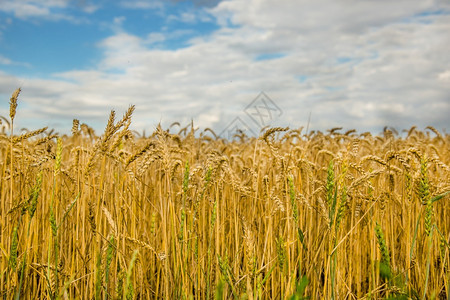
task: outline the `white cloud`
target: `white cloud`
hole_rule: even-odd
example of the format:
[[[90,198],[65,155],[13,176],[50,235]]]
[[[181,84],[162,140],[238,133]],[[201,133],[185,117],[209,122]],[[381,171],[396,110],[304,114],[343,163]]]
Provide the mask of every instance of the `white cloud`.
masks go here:
[[[78,24],[87,21],[82,18],[77,18],[64,11],[66,9],[71,5],[71,0],[22,0],[18,1],[12,0],[2,0],[0,10],[7,13],[12,14],[17,18],[24,20],[42,20],[58,21],[63,20]],[[85,3],[81,7],[86,13],[91,13],[98,9],[98,6]]]
[[[91,14],[95,12],[101,8],[99,5],[87,4],[82,4],[84,5],[80,5],[83,11],[89,14]]]
[[[184,12],[179,15],[180,16],[174,15],[170,15],[168,18],[169,21],[179,21],[185,23],[195,23],[197,20],[195,13],[191,12]]]
[[[50,15],[50,11],[48,7],[40,5],[31,1],[27,2],[7,1],[2,4],[2,8],[0,10],[11,13],[14,13],[16,17],[20,18],[24,18],[32,16],[33,17],[41,17]]]
[[[201,126],[213,127],[218,133],[237,116],[251,124],[243,110],[261,91],[265,91],[284,112],[277,124],[295,127],[305,126],[310,112],[312,113],[310,129],[326,129],[337,126],[377,131],[386,125],[401,128],[432,125],[440,129],[449,127],[450,103],[449,67],[450,23],[449,6],[433,1],[345,1],[323,0],[317,2],[281,0],[275,5],[270,0],[231,0],[222,2],[210,10],[223,27],[209,36],[193,38],[187,47],[174,50],[155,49],[154,44],[169,40],[171,34],[150,32],[143,38],[120,29],[98,44],[105,55],[93,70],[73,70],[54,75],[54,80],[23,79],[24,99],[28,105],[28,113],[35,118],[57,118],[67,121],[64,126],[68,132],[71,125],[70,116],[93,121],[106,120],[109,109],[114,108],[120,113],[131,103],[136,104],[135,124],[149,128],[160,121],[167,126],[176,120],[186,124],[193,118]],[[280,53],[284,55],[274,59],[259,60],[260,55]],[[135,7],[159,2],[135,1],[130,3]],[[0,85],[0,93],[11,93],[5,89],[8,85]],[[440,11],[442,13],[422,13]]]
[[[442,72],[438,75],[438,79],[442,81],[450,83],[450,70],[445,70],[447,71]]]
[[[0,66],[1,64],[5,65],[9,65],[12,64],[12,61],[9,59],[5,57],[0,54]]]
[[[120,5],[125,8],[132,9],[156,9],[160,10],[164,8],[164,5],[162,1],[156,0],[126,0],[120,2]]]
[[[147,42],[150,44],[152,44],[165,41],[167,39],[165,34],[158,32],[152,32],[147,35]]]
[[[6,57],[1,54],[0,55],[0,65],[17,66],[29,67],[31,66],[27,63],[14,61]]]
[[[166,19],[167,22],[173,22],[173,21],[185,23],[192,24],[200,22],[212,22],[213,20],[211,14],[205,9],[201,9],[195,8],[197,9],[190,9],[186,11],[182,11],[177,15],[173,14],[169,15]]]

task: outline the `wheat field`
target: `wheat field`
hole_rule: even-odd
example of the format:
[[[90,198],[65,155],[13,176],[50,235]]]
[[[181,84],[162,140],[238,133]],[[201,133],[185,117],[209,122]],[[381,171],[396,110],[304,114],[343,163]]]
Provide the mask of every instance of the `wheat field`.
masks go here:
[[[0,188],[0,291],[3,299],[450,299],[450,194],[450,137],[429,126],[422,131],[413,127],[402,137],[387,128],[380,136],[335,128],[325,132],[305,132],[301,129],[271,128],[264,131],[258,139],[241,135],[232,141],[221,140],[211,129],[197,130],[191,125],[182,129],[176,122],[168,129],[157,128],[151,136],[145,137],[130,130],[133,106],[118,121],[113,110],[103,133],[98,135],[87,125],[74,120],[71,135],[57,135],[46,128],[18,133],[14,124],[20,88],[11,96],[9,117],[2,117],[0,140],[1,169]]]

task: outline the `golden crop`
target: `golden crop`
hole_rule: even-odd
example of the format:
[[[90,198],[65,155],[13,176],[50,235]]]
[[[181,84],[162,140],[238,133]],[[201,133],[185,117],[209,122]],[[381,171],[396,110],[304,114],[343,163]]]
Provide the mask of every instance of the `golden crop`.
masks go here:
[[[112,111],[103,135],[96,135],[91,128],[74,120],[71,135],[58,136],[45,128],[14,136],[14,121],[19,90],[11,98],[10,119],[3,118],[0,139],[0,230],[0,294],[6,299],[304,299],[382,299],[392,297],[396,299],[447,299],[450,294],[449,247],[450,229],[450,136],[429,127],[424,132],[412,127],[403,139],[389,129],[379,136],[334,128],[326,133],[318,132],[303,133],[301,129],[270,128],[258,139],[240,135],[233,141],[220,140],[210,129],[200,132],[190,126],[175,131],[176,125],[167,130],[158,127],[150,137],[140,136],[129,129],[134,106],[117,122]]]

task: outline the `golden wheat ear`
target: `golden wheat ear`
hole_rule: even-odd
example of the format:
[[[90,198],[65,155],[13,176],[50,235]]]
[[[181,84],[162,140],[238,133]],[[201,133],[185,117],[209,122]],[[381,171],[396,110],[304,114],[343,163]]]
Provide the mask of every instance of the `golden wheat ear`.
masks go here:
[[[18,97],[21,91],[21,88],[17,88],[12,95],[12,96],[10,99],[10,118],[13,123],[14,117],[15,119],[17,105]]]

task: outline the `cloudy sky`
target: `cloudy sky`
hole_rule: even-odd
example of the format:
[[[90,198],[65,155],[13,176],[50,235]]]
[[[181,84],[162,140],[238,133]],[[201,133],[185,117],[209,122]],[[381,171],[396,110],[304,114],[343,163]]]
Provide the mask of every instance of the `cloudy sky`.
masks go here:
[[[177,121],[186,126],[191,120],[201,128],[211,128],[218,133],[235,128],[257,132],[265,125],[299,127],[303,126],[322,131],[334,127],[379,133],[385,125],[401,130],[416,125],[423,130],[429,124],[440,130],[450,131],[450,1],[444,0],[358,0],[229,0],[225,1],[203,0],[179,1],[163,0],[0,0],[0,115],[8,117],[10,95],[18,87],[22,88],[16,120],[17,126],[32,129],[48,126],[60,132],[70,132],[73,117],[91,126],[101,133],[112,108],[120,117],[130,104],[136,105],[132,128],[150,133],[159,122],[165,127]]]

